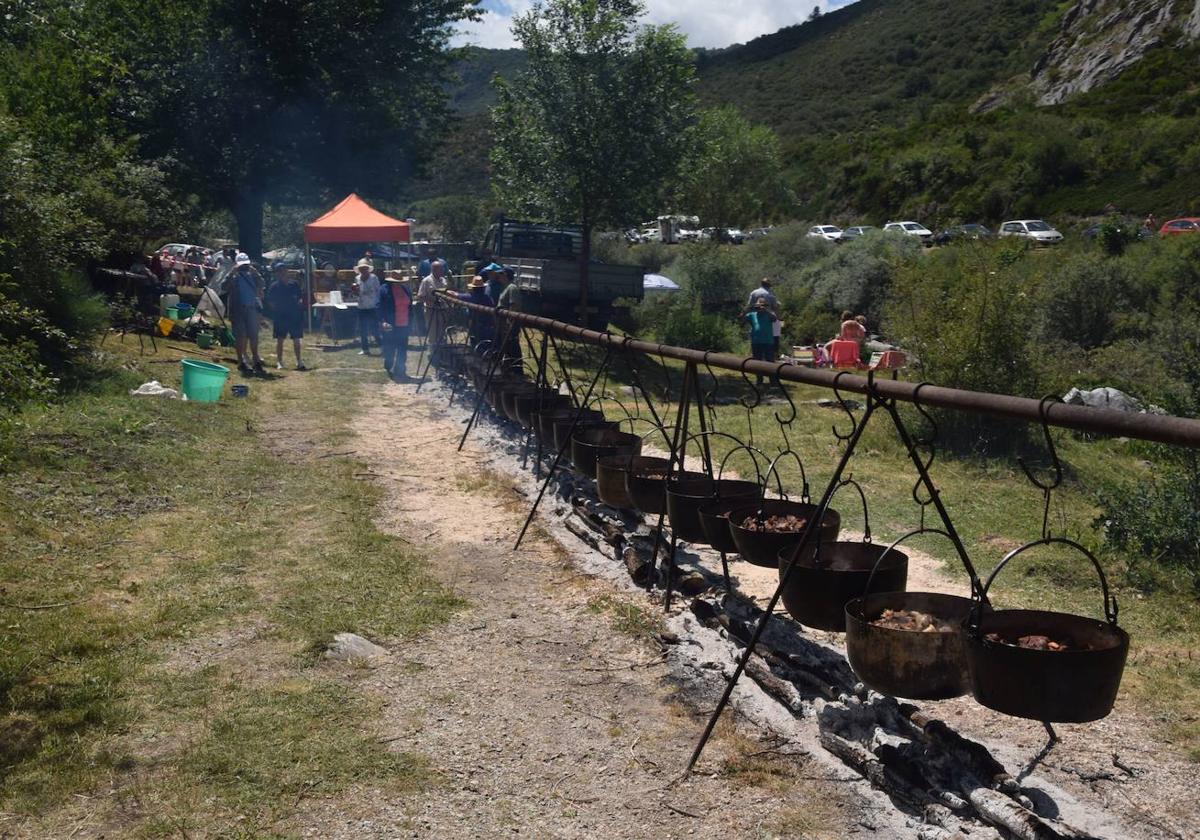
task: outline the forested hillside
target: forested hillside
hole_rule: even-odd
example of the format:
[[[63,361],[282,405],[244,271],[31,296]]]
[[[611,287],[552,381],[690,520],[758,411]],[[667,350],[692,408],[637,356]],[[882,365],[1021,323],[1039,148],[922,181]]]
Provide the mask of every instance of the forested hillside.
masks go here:
[[[1009,215],[1092,216],[1111,204],[1132,214],[1193,212],[1190,185],[1200,173],[1200,153],[1189,153],[1200,130],[1199,96],[1191,82],[1196,56],[1193,4],[1154,0],[1138,4],[1052,0],[861,0],[840,10],[728,49],[697,52],[701,102],[735,105],[751,120],[769,125],[782,136],[795,203],[774,208],[777,217],[879,222],[900,216],[918,216],[931,225],[973,219],[994,221]],[[495,71],[509,76],[520,61],[517,51],[473,50],[459,69],[464,82],[454,102],[474,130],[454,144],[456,190],[484,188],[486,176],[483,110],[491,99],[485,84]],[[1112,61],[1093,55],[1108,42]]]

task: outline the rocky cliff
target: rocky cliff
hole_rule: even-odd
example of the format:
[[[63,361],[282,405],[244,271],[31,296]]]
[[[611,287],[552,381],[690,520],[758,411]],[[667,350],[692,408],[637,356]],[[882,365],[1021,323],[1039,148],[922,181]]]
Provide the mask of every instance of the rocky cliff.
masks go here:
[[[1187,42],[1200,38],[1200,0],[1078,0],[1062,17],[1058,33],[1031,72],[1031,86],[1039,105],[1054,105],[1104,84],[1141,59],[1148,51],[1176,33]]]

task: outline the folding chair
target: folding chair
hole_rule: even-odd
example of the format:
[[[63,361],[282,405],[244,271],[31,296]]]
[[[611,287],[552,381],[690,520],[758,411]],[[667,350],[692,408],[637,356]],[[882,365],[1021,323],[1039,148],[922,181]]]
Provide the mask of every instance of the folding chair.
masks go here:
[[[843,340],[833,340],[830,345],[830,366],[835,369],[846,370],[860,370],[866,367],[861,360],[861,353],[859,344],[855,341]]]

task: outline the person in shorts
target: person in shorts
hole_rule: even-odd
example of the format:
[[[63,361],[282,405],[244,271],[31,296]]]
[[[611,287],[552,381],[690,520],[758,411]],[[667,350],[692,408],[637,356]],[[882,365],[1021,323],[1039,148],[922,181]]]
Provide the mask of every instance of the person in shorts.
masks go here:
[[[251,263],[250,257],[243,252],[237,254],[234,261],[235,267],[227,281],[228,291],[227,310],[229,323],[234,333],[239,370],[243,373],[264,372],[263,362],[259,354],[258,341],[263,289],[262,279]]]
[[[272,268],[273,279],[266,293],[266,303],[273,321],[273,335],[276,340],[276,369],[283,370],[284,344],[286,338],[291,337],[298,372],[306,370],[302,357],[301,341],[304,329],[304,317],[303,294],[299,280],[283,263],[276,263]]]

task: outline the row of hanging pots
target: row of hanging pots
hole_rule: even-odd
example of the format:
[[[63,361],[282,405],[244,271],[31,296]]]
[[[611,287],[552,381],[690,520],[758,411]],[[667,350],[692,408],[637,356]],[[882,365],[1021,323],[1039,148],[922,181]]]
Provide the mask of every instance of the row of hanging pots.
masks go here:
[[[971,597],[906,591],[908,558],[897,546],[919,533],[949,534],[920,528],[884,548],[869,542],[869,522],[864,541],[839,540],[841,517],[837,510],[803,501],[764,498],[766,484],[675,469],[668,458],[641,455],[643,438],[621,431],[599,411],[570,408],[570,399],[509,372],[496,372],[486,396],[497,412],[529,427],[547,443],[563,449],[580,473],[595,479],[600,500],[611,506],[667,515],[678,538],[740,556],[751,564],[777,568],[784,583],[780,598],[789,614],[802,625],[846,634],[847,658],[858,677],[869,687],[887,695],[930,701],[972,694],[981,705],[1007,715],[1049,722],[1087,722],[1107,716],[1115,702],[1129,647],[1129,635],[1117,625],[1117,607],[1099,562],[1087,549],[1068,539],[1046,537],[1008,553]],[[1066,546],[1089,558],[1100,578],[1105,616],[1103,620],[1056,611],[992,608],[986,597],[998,573],[1015,557],[1035,547],[1054,544]],[[490,363],[463,345],[450,345],[440,356],[447,368],[459,370],[483,387]],[[804,551],[796,550],[810,518],[821,518]]]

